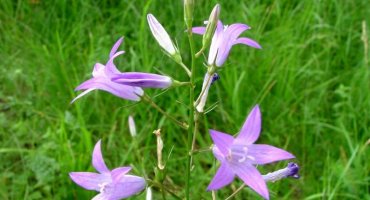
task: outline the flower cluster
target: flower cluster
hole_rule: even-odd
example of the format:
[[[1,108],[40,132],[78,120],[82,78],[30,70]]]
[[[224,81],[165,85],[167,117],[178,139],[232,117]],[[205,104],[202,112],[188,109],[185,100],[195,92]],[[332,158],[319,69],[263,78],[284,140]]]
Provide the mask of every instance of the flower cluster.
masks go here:
[[[212,11],[209,20],[205,22],[206,26],[192,27],[192,18],[194,2],[190,0],[184,0],[185,19],[190,42],[192,45],[192,33],[203,35],[202,46],[201,50],[196,54],[191,44],[192,61],[209,47],[209,50],[205,73],[201,91],[197,99],[194,98],[195,87],[194,74],[194,61],[190,69],[184,64],[179,49],[174,43],[165,29],[152,14],[146,15],[150,31],[159,45],[169,57],[182,67],[190,78],[189,82],[180,82],[168,76],[144,72],[120,72],[113,61],[125,52],[118,50],[123,41],[122,37],[112,46],[107,64],[96,63],[92,73],[92,78],[80,84],[76,89],[84,91],[72,100],[72,103],[93,90],[103,90],[123,99],[140,102],[144,101],[167,117],[167,118],[188,131],[189,136],[193,134],[192,138],[188,138],[188,148],[185,154],[187,158],[187,182],[185,192],[186,199],[190,200],[189,187],[190,168],[192,164],[194,146],[197,130],[198,121],[201,116],[206,114],[205,107],[211,87],[220,77],[218,70],[223,66],[227,59],[233,46],[237,44],[243,44],[254,48],[261,49],[260,45],[255,41],[249,38],[240,36],[243,32],[250,29],[249,25],[237,23],[225,27],[219,18],[221,7],[217,4]],[[266,182],[274,182],[289,177],[298,178],[299,166],[295,163],[289,163],[287,167],[264,175],[258,171],[257,166],[295,158],[292,154],[282,149],[266,144],[255,144],[260,135],[262,122],[260,107],[256,104],[248,115],[240,131],[235,137],[231,135],[215,130],[209,130],[210,136],[214,144],[211,148],[214,156],[220,163],[219,168],[207,187],[207,191],[218,190],[230,184],[237,177],[241,179],[246,186],[248,186],[265,199],[270,198]],[[100,193],[92,199],[97,200],[119,200],[139,193],[147,187],[147,199],[152,199],[152,192],[151,187],[158,187],[162,192],[162,197],[165,193],[163,183],[152,184],[152,180],[128,174],[132,167],[119,167],[109,171],[101,155],[101,143],[99,139],[94,148],[92,158],[92,164],[98,173],[86,172],[71,172],[70,177],[74,182],[85,189],[98,191]],[[162,109],[144,92],[144,88],[156,88],[165,89],[179,86],[190,86],[190,114],[188,123],[180,121]],[[162,151],[164,147],[164,142],[161,137],[160,129],[154,131],[157,138],[157,157],[158,161],[157,170],[161,173],[167,166],[162,159]],[[130,133],[133,138],[137,137],[136,127],[132,116],[129,116],[128,122]]]

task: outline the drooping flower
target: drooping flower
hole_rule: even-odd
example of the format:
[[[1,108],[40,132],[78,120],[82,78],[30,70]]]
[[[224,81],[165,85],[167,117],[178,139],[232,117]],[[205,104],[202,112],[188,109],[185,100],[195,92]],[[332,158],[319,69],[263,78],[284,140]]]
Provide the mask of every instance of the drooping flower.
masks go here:
[[[204,108],[207,100],[208,99],[208,95],[210,87],[213,83],[219,79],[219,75],[217,73],[209,74],[208,71],[205,75],[203,82],[202,87],[201,93],[196,102],[196,108],[198,112],[202,113],[204,112]]]
[[[139,87],[146,88],[167,88],[171,86],[173,82],[173,81],[170,77],[156,74],[149,73],[135,72],[126,72],[124,73],[118,74],[112,78],[112,81],[122,84],[126,85]]]
[[[113,61],[118,56],[124,53],[124,51],[117,51],[123,40],[121,37],[115,44],[112,48],[110,53],[108,62],[104,65],[96,62],[92,73],[93,77],[79,85],[75,90],[86,90],[80,94],[70,102],[72,103],[83,96],[90,92],[94,90],[103,90],[108,92],[121,98],[130,100],[135,101],[139,101],[144,92],[140,87],[135,87],[127,85],[123,85],[112,81],[112,77],[122,74],[116,67]]]
[[[131,167],[119,167],[112,170],[108,169],[103,159],[101,152],[101,141],[99,140],[96,144],[92,156],[92,163],[94,167],[99,173],[87,172],[72,172],[69,174],[71,179],[77,184],[82,187],[88,190],[93,190],[101,192],[92,199],[94,200],[117,200],[129,197],[136,194],[145,189],[146,183],[144,178],[127,174],[131,169]]]
[[[147,16],[147,20],[151,31],[158,43],[166,52],[172,56],[176,54],[178,54],[178,50],[172,41],[170,37],[166,31],[163,27],[154,16],[155,15],[149,14]]]
[[[227,58],[233,45],[238,44],[244,44],[256,48],[261,48],[261,46],[255,41],[249,38],[245,37],[239,37],[241,33],[251,28],[249,26],[240,23],[232,24],[229,26],[223,26],[222,22],[219,19],[216,30],[213,36],[210,48],[208,59],[208,65],[215,65],[219,67],[223,65]],[[203,35],[206,31],[206,27],[195,27],[192,29],[193,33]]]
[[[295,157],[292,154],[284,150],[265,144],[253,144],[258,139],[261,129],[261,113],[257,104],[252,110],[248,116],[238,136],[234,137],[228,134],[213,130],[210,130],[211,137],[215,145],[213,148],[213,154],[221,163],[221,164],[213,179],[209,185],[207,190],[217,190],[231,183],[237,175],[247,185],[264,198],[269,200],[269,193],[265,182],[262,176],[254,165],[262,165],[282,160],[291,159]]]

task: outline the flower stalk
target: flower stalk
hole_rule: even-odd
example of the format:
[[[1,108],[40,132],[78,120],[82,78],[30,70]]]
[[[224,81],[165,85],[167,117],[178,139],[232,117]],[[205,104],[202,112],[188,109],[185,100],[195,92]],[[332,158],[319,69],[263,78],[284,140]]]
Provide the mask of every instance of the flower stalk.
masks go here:
[[[192,29],[192,20],[186,23],[187,27],[187,33],[189,42],[191,59],[191,68],[190,83],[192,86],[189,91],[189,110],[190,108],[189,115],[189,126],[187,138],[187,148],[186,155],[187,153],[186,174],[186,178],[185,195],[185,199],[188,200],[190,199],[190,185],[191,169],[192,155],[191,151],[192,147],[192,136],[193,136],[195,131],[196,131],[194,127],[194,117],[195,111],[194,102],[195,98],[194,95],[195,73],[195,52],[193,36]]]
[[[177,120],[177,119],[170,115],[157,105],[149,96],[145,95],[143,95],[141,99],[145,102],[149,103],[152,107],[161,113],[173,122],[178,125],[182,128],[186,130],[189,128],[189,124],[188,126],[185,122],[181,122]]]

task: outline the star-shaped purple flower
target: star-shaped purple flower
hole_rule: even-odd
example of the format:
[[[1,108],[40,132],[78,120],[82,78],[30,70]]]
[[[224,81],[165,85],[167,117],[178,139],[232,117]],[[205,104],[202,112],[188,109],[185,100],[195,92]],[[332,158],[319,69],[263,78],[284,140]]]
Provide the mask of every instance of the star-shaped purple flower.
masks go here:
[[[89,79],[78,86],[75,90],[86,90],[80,94],[72,100],[72,103],[83,96],[92,91],[97,89],[106,91],[112,94],[121,98],[130,100],[135,101],[139,101],[144,92],[140,87],[136,87],[125,85],[120,84],[112,81],[111,79],[121,73],[116,67],[113,61],[118,56],[124,53],[124,51],[117,51],[123,40],[121,37],[113,46],[110,53],[108,62],[104,65],[100,63],[96,63],[92,72],[93,78]]]
[[[223,65],[227,58],[230,52],[232,46],[236,44],[244,44],[256,48],[261,48],[261,46],[255,41],[249,38],[245,37],[239,37],[241,33],[251,28],[244,24],[238,23],[232,24],[229,26],[223,26],[222,22],[219,20],[214,34],[212,40],[209,53],[208,60],[209,65],[215,65],[219,67]],[[205,34],[206,27],[195,27],[192,29],[193,33],[202,35]]]
[[[88,190],[93,190],[101,192],[92,199],[94,200],[117,200],[129,197],[142,191],[145,187],[146,183],[144,178],[127,174],[131,169],[131,167],[120,167],[116,168],[111,171],[108,169],[103,159],[101,152],[101,141],[99,140],[94,147],[92,163],[94,167],[99,173],[85,172],[72,172],[69,174],[71,179],[77,184],[82,187]]]
[[[258,105],[256,105],[248,116],[239,134],[236,138],[228,134],[213,130],[210,130],[211,137],[215,145],[213,149],[214,156],[221,162],[221,164],[216,174],[206,190],[217,190],[231,183],[237,175],[243,182],[254,190],[265,199],[269,199],[269,193],[265,182],[262,176],[254,165],[261,165],[271,163],[277,161],[295,158],[292,154],[284,150],[265,144],[253,144],[258,139],[261,129],[261,114]]]

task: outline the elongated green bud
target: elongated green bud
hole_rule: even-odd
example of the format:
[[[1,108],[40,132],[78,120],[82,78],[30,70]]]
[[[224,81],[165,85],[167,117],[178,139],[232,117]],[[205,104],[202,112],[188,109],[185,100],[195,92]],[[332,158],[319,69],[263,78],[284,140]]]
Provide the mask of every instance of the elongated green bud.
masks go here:
[[[202,43],[203,45],[202,49],[206,49],[209,45],[215,32],[217,25],[219,17],[220,11],[220,5],[218,4],[216,4],[211,13],[207,24],[205,34],[203,35],[203,39]]]
[[[184,16],[185,22],[187,26],[187,27],[191,27],[192,26],[193,16],[194,4],[194,0],[184,0]]]

